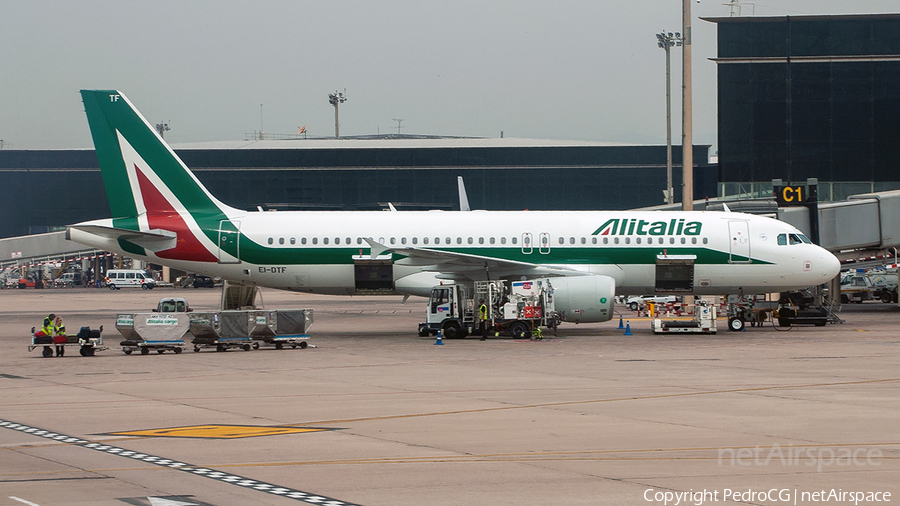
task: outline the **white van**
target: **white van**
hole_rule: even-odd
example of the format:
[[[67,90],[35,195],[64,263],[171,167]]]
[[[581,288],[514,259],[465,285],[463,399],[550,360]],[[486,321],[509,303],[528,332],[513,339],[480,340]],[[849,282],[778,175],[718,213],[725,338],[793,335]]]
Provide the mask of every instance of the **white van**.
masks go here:
[[[145,271],[132,269],[112,269],[107,272],[105,280],[107,287],[112,290],[117,290],[123,287],[139,287],[146,290],[154,288],[156,284],[154,280],[146,275]]]

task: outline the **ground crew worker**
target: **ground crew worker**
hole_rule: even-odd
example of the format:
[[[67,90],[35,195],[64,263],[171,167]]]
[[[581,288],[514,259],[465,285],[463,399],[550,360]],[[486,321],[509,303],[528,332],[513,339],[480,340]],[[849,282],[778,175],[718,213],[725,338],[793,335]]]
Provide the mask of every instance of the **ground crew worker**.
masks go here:
[[[479,312],[480,328],[482,335],[481,339],[482,341],[486,340],[487,332],[487,327],[488,309],[483,298],[480,301]]]
[[[35,337],[52,337],[53,333],[53,325],[56,315],[51,313],[43,321],[42,329],[35,333]]]
[[[53,341],[56,346],[56,356],[59,357],[63,356],[65,348],[64,345],[67,341],[65,326],[60,315],[54,321],[52,330],[54,334]]]

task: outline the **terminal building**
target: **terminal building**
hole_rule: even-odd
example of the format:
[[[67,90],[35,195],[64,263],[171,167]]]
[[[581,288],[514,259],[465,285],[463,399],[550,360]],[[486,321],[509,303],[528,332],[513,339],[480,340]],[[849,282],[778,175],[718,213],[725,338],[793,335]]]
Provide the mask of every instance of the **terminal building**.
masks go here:
[[[233,207],[248,209],[370,210],[387,208],[389,203],[399,210],[458,209],[457,176],[463,176],[471,208],[490,210],[618,210],[662,204],[666,180],[666,146],[626,145],[592,142],[518,139],[444,138],[418,138],[396,135],[373,138],[266,140],[203,143],[174,146],[175,151],[213,195]],[[95,151],[86,150],[0,151],[0,172],[7,190],[0,202],[0,238],[52,231],[80,221],[111,217]],[[697,198],[716,197],[717,167],[709,162],[709,146],[694,146],[694,193]],[[681,188],[680,146],[673,146],[673,187]]]
[[[900,36],[900,14],[866,15],[705,18],[718,26],[718,97],[719,195],[747,197],[771,197],[772,179],[781,179],[789,183],[818,178],[820,200],[842,200],[853,194],[900,189]]]

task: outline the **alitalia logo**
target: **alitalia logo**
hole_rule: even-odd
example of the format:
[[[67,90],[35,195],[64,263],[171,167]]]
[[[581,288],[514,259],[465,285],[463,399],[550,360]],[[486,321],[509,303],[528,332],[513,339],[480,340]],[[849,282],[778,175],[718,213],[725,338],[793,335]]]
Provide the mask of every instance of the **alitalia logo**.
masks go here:
[[[608,220],[591,234],[604,236],[613,235],[649,235],[653,236],[674,235],[682,235],[697,236],[701,234],[702,223],[694,221],[686,223],[684,219],[672,219],[667,222],[663,221],[650,222],[645,220],[612,218]]]

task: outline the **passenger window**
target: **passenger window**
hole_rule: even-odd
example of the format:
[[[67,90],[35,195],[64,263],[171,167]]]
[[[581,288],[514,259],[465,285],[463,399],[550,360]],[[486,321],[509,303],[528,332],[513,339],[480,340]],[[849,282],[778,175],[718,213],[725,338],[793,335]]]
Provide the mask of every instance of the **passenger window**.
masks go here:
[[[630,244],[630,237],[626,237],[625,240],[625,244]]]
[[[296,243],[296,239],[293,237],[290,238],[290,243],[291,245],[295,245]]]
[[[563,237],[559,237],[559,244],[562,245],[565,243],[565,239]]]
[[[513,236],[511,239],[511,243],[514,245],[517,244],[517,237]]]
[[[691,242],[692,240],[692,244],[697,244],[697,239],[696,237],[692,237]]]
[[[304,237],[302,238],[301,239],[301,244],[304,245],[307,243],[307,239]]]
[[[641,239],[642,238],[638,237],[636,239],[636,244],[641,244]]]
[[[405,245],[406,243],[406,237],[401,237],[400,242],[401,244]]]
[[[135,277],[135,273],[129,272],[130,273],[126,273],[126,279],[134,279]]]
[[[418,242],[418,241],[417,237],[413,237],[411,240],[413,245],[417,244]],[[427,245],[427,238],[425,238],[425,242]]]
[[[669,239],[669,243],[671,244],[675,244],[675,239],[674,237],[670,237]]]
[[[484,243],[484,239],[483,237],[479,237],[478,239],[478,243],[481,245],[485,244]]]
[[[269,237],[267,241],[269,245],[275,244],[274,243],[274,239],[271,237]]]
[[[395,237],[391,237],[390,240],[390,244],[396,244],[396,239]]]
[[[614,244],[619,244],[619,239],[620,238],[616,237],[614,239]]]
[[[312,244],[315,245],[318,243],[318,239],[315,237],[313,237],[312,240]]]
[[[489,241],[491,245],[495,244],[495,239],[494,237],[490,237]]]
[[[570,237],[569,242],[569,243],[574,245],[575,243],[575,239],[574,237]]]
[[[345,243],[348,245],[352,244],[351,239],[352,238],[348,237],[345,239]]]
[[[457,244],[462,244],[462,239],[461,237],[457,237]]]
[[[681,237],[680,241],[682,245],[683,244],[686,244],[686,239],[685,237]]]
[[[608,244],[608,237],[604,237],[603,239],[603,243],[604,245]]]
[[[586,244],[586,239],[585,237],[581,237],[581,244]]]
[[[474,244],[472,243],[474,242],[472,237],[468,237],[467,241],[469,245],[470,244]]]
[[[702,240],[703,244],[708,244],[708,238],[704,237]]]
[[[282,237],[280,238],[279,239],[279,243],[280,245],[284,245],[285,242],[283,237]]]
[[[592,244],[597,244],[597,237],[595,236],[593,237],[592,238]]]

